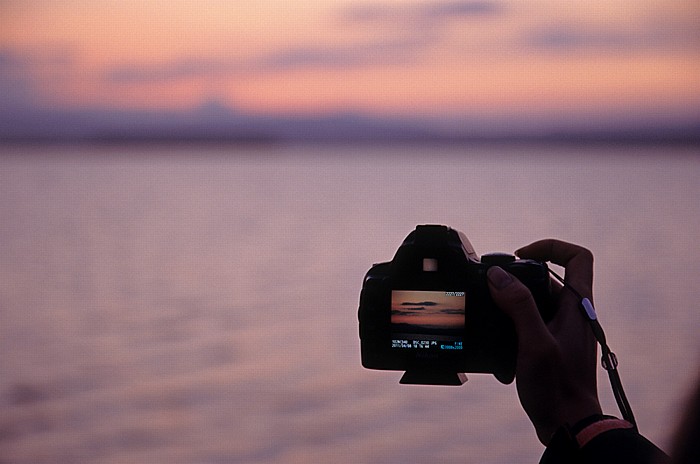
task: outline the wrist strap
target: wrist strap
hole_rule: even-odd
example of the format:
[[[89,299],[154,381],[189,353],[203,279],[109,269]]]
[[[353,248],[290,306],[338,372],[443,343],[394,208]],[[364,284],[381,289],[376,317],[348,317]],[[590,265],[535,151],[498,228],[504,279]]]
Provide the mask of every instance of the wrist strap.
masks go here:
[[[630,405],[623,388],[619,373],[617,369],[618,363],[617,357],[610,349],[606,341],[605,334],[598,320],[597,315],[590,299],[584,297],[563,278],[556,273],[550,268],[549,273],[560,282],[563,286],[571,291],[580,301],[579,306],[585,319],[589,321],[593,334],[601,347],[602,355],[601,361],[604,368],[607,371],[615,399],[617,403],[623,418],[633,425],[633,429],[637,429],[635,418]]]

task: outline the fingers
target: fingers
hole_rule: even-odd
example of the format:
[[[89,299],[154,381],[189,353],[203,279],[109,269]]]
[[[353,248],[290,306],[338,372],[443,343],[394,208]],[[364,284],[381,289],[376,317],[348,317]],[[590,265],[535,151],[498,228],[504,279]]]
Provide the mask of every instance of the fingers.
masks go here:
[[[587,249],[580,246],[553,239],[547,239],[535,242],[520,249],[515,252],[517,256],[541,261],[549,261],[565,268],[565,281],[572,286],[580,293],[588,298],[592,298],[593,274],[593,254]]]
[[[591,383],[595,383],[596,349],[596,343],[592,333],[589,329],[587,319],[581,316],[579,299],[571,292],[560,292],[558,296],[558,309],[553,319],[548,323],[548,328],[559,345],[568,364],[573,365],[588,366],[581,369],[581,376]],[[522,248],[516,252],[517,256],[543,261],[548,261],[565,267],[565,280],[567,284],[572,286],[579,294],[592,300],[593,272],[593,254],[588,250],[580,246],[557,240],[549,239],[539,241]]]
[[[491,295],[496,305],[511,318],[515,326],[518,337],[520,351],[541,350],[555,343],[553,338],[544,323],[540,315],[535,302],[529,289],[514,277],[499,267],[493,265],[487,273]]]

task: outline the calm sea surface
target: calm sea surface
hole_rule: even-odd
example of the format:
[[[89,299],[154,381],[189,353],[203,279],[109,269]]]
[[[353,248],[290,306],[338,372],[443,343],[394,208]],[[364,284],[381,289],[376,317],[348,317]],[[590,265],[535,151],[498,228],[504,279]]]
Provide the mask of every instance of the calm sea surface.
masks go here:
[[[643,433],[666,449],[685,397],[700,367],[700,152],[699,148],[445,147],[362,147],[182,148],[0,148],[0,463],[61,463],[525,463],[538,461],[542,448],[518,402],[514,385],[504,386],[488,375],[472,375],[463,387],[400,387],[400,373],[363,370],[360,365],[356,307],[363,276],[372,263],[391,259],[397,246],[418,223],[443,223],[466,232],[479,252],[510,251],[540,238],[556,237],[588,246],[596,255],[596,302],[611,346],[620,358],[622,377]],[[618,413],[603,371],[599,385],[606,413]]]

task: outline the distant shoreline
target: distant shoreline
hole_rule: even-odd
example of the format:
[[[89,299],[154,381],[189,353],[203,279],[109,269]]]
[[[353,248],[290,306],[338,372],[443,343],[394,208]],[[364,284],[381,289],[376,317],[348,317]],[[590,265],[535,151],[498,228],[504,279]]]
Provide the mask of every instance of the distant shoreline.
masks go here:
[[[666,134],[592,134],[570,133],[572,134],[481,136],[453,136],[399,135],[356,137],[350,136],[306,137],[263,135],[215,135],[195,134],[173,135],[88,135],[82,136],[50,135],[0,136],[0,145],[41,146],[61,145],[136,146],[208,145],[219,146],[262,146],[298,144],[303,145],[398,145],[406,144],[458,146],[510,145],[621,146],[700,146],[700,130],[698,133]]]

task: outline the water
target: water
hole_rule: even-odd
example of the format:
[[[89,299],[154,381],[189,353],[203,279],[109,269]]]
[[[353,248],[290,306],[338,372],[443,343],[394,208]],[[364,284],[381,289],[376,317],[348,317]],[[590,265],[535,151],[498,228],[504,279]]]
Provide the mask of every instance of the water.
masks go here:
[[[445,223],[466,232],[479,252],[510,251],[539,238],[556,237],[588,246],[596,255],[596,301],[610,344],[620,358],[622,377],[643,433],[666,449],[684,399],[700,365],[699,263],[697,233],[700,228],[700,154],[697,148],[447,147],[362,147],[172,148],[3,148],[0,160],[0,448],[0,463],[277,463],[536,462],[543,450],[518,402],[514,386],[503,386],[490,376],[473,374],[462,388],[399,386],[400,373],[363,370],[360,365],[356,312],[362,277],[372,263],[390,259],[404,236],[420,223]],[[603,373],[599,381],[605,412],[618,413]]]

